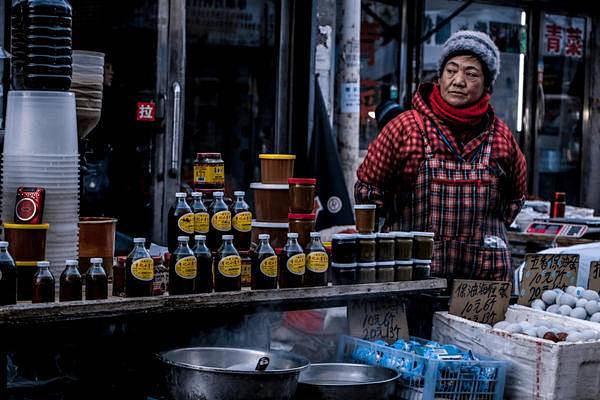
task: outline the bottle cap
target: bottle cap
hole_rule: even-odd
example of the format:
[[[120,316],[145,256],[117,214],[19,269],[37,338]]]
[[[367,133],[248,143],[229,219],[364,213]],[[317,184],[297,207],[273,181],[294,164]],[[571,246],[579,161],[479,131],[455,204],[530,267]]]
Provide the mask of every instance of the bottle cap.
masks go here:
[[[178,236],[177,239],[180,242],[189,242],[189,237],[187,236]]]
[[[47,261],[38,261],[37,264],[38,267],[49,267],[50,265],[51,264]]]
[[[175,192],[175,197],[178,198],[185,198],[187,196],[186,193],[182,192],[177,192],[176,194]]]
[[[222,197],[224,196],[224,192],[220,191],[215,192],[213,193],[213,197]]]
[[[259,240],[268,240],[270,239],[270,235],[268,234],[259,234],[259,237],[258,235]]]
[[[70,259],[65,261],[66,266],[78,266],[78,261],[76,260]]]
[[[316,185],[316,179],[312,178],[288,178],[288,184],[307,185]]]
[[[235,191],[234,194],[234,196],[245,196],[245,192],[243,191]]]
[[[297,239],[298,237],[298,233],[291,232],[287,234],[288,239]]]
[[[223,235],[222,238],[222,240],[233,240],[234,236],[233,238],[233,235]]]
[[[0,248],[8,248],[9,244],[7,241],[0,241]]]
[[[295,213],[289,213],[288,215],[288,219],[308,220],[315,220],[316,218],[316,214],[314,213],[303,214]]]
[[[376,205],[374,204],[356,204],[354,207],[355,210],[372,210],[376,209]]]
[[[358,234],[357,237],[360,241],[361,239],[368,240],[372,240],[376,239],[377,235],[378,234],[373,233],[371,234]]]
[[[90,261],[91,264],[99,264],[97,263],[101,264],[103,263],[103,259],[101,258],[91,258]]]
[[[134,243],[139,244],[145,244],[146,240],[145,238],[134,238],[133,241]]]
[[[310,232],[310,238],[321,238],[321,233],[319,232]]]
[[[432,262],[432,260],[428,259],[413,259],[413,263],[416,264],[431,264]]]
[[[203,194],[200,192],[192,192],[191,195],[194,198],[201,198]]]
[[[206,240],[206,236],[204,235],[195,235],[194,238],[196,241],[201,240]]]

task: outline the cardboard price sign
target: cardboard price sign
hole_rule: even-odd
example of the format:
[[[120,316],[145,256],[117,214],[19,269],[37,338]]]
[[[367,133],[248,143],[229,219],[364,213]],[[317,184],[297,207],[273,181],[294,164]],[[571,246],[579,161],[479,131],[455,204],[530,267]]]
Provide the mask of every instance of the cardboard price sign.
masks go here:
[[[593,290],[600,293],[600,261],[592,261],[590,264],[588,282],[588,289]]]
[[[455,279],[453,285],[453,289],[450,300],[449,313],[472,321],[492,325],[505,319],[505,315],[509,304],[512,285],[510,282],[468,280]]]
[[[559,288],[564,290],[568,286],[576,286],[579,263],[579,255],[559,254],[527,254],[525,260],[525,265],[521,282],[521,291],[518,302],[519,305],[530,306],[533,300],[541,298],[541,295],[544,291]]]
[[[350,302],[347,309],[350,335],[370,341],[382,339],[391,344],[400,339],[409,340],[407,320],[405,310],[405,306],[402,299],[390,298],[388,299],[358,300]]]

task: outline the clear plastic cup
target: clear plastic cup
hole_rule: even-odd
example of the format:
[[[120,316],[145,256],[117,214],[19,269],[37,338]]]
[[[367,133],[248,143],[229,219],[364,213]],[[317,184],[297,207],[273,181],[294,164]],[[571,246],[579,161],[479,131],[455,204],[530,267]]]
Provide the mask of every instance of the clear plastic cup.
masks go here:
[[[72,50],[72,57],[73,63],[88,65],[104,65],[105,58],[105,54],[101,52],[88,51],[84,50]]]

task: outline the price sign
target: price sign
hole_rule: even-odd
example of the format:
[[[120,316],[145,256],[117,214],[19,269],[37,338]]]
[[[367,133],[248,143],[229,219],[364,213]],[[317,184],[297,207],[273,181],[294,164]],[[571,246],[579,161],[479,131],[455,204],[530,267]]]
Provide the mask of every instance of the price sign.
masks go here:
[[[600,292],[600,261],[592,261],[590,264],[588,283],[588,289],[593,290],[597,292]]]
[[[544,291],[559,288],[564,290],[568,286],[576,286],[579,261],[579,255],[559,254],[527,254],[525,260],[525,265],[521,282],[521,291],[518,304],[526,306],[530,306],[533,300],[541,298],[541,295]]]
[[[449,313],[472,321],[492,325],[505,319],[505,315],[509,304],[512,285],[510,282],[468,280],[456,279],[453,284],[453,289],[450,300]]]
[[[391,298],[387,299],[367,300],[352,301],[347,307],[350,335],[367,340],[385,340],[389,345],[400,339],[409,340],[408,328],[405,310],[405,305],[401,299]]]

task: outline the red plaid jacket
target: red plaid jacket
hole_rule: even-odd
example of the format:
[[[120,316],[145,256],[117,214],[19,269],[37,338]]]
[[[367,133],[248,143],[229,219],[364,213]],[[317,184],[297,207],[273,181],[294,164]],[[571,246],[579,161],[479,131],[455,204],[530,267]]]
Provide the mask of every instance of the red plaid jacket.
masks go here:
[[[404,112],[389,122],[369,146],[367,155],[357,171],[358,180],[355,185],[355,198],[357,203],[374,203],[379,205],[390,218],[394,219],[394,212],[389,204],[396,194],[401,199],[412,191],[418,170],[425,158],[423,139],[419,128],[408,112]],[[493,137],[491,160],[491,165],[501,177],[502,193],[502,217],[506,224],[510,224],[521,209],[526,192],[527,180],[526,161],[512,133],[506,124],[496,116],[490,106],[488,121],[495,121],[496,130]],[[472,158],[486,137],[483,133],[470,140],[464,147],[460,146],[449,128],[433,113],[425,100],[434,86],[430,83],[423,83],[413,97],[413,108],[425,118],[433,120],[435,125],[441,129],[453,146],[461,152],[461,156],[466,159]],[[435,131],[430,128],[428,135],[435,156],[447,160],[454,159],[454,156]]]

